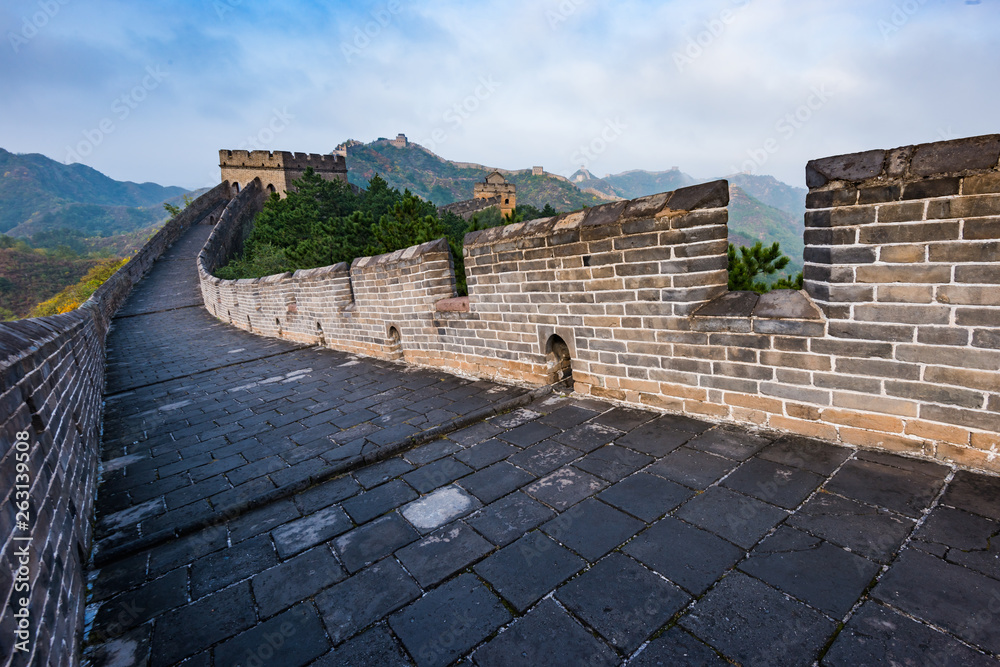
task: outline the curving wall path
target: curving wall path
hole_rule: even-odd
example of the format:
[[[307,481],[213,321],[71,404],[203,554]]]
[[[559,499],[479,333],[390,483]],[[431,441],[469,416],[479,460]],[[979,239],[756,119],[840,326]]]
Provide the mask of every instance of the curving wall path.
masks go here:
[[[782,291],[763,296],[726,290],[728,186],[722,181],[471,234],[464,239],[469,299],[454,299],[454,275],[447,247],[442,241],[345,264],[251,280],[223,281],[210,274],[237,251],[262,200],[259,186],[247,187],[230,205],[198,260],[205,307],[217,318],[255,333],[441,368],[478,377],[533,384],[550,383],[568,362],[577,392],[628,403],[773,428],[851,445],[943,460],[980,470],[1000,471],[1000,300],[997,296],[1000,199],[1000,134],[815,160],[808,165],[805,291]]]

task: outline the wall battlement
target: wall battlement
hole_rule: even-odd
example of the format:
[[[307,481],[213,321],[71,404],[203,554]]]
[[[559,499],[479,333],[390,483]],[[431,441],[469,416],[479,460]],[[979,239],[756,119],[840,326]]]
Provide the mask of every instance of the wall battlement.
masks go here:
[[[211,263],[201,267],[205,306],[219,318],[258,333],[412,362],[485,378],[535,384],[551,383],[568,363],[576,392],[623,402],[750,424],[865,447],[948,461],[980,470],[1000,471],[1000,258],[1000,136],[968,139],[810,161],[805,290],[758,295],[727,290],[728,185],[723,181],[469,234],[464,249],[469,295],[467,304],[455,299],[452,261],[445,245],[428,244],[375,259],[252,281],[223,281],[211,276]],[[220,224],[208,245],[221,248],[236,227]],[[235,201],[226,215],[248,218]],[[568,348],[569,361],[556,353]]]
[[[263,189],[268,192],[275,192],[283,196],[294,180],[300,179],[307,168],[311,168],[324,179],[347,181],[346,157],[339,155],[296,153],[286,151],[242,150],[228,150],[224,149],[219,151],[222,180],[231,182],[240,188],[244,187],[255,179],[260,179]]]

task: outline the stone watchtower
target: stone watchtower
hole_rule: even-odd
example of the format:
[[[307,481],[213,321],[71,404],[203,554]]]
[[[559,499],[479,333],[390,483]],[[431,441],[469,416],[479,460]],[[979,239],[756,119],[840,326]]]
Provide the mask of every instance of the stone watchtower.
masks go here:
[[[476,183],[474,187],[474,199],[488,199],[499,198],[497,205],[505,216],[510,214],[516,206],[516,189],[515,184],[508,182],[499,171],[494,171],[488,175],[482,183]]]
[[[347,169],[345,157],[341,155],[331,155],[296,153],[285,151],[274,151],[220,150],[221,179],[232,183],[238,190],[259,177],[265,192],[278,192],[283,198],[294,180],[301,178],[307,168],[312,167],[315,172],[326,180],[340,180],[347,183]]]

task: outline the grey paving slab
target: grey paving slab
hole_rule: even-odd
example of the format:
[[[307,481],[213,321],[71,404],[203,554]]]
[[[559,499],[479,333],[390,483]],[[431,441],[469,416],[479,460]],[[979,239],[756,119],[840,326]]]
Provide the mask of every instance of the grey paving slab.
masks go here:
[[[457,521],[396,552],[396,556],[408,571],[422,587],[427,588],[437,584],[450,576],[482,558],[493,550],[494,546],[461,521]]]
[[[489,582],[493,588],[517,609],[523,612],[571,576],[585,567],[586,562],[543,534],[533,531],[497,552],[475,566],[475,572]]]
[[[216,665],[232,665],[251,664],[255,661],[263,663],[270,661],[285,667],[304,667],[331,649],[331,643],[326,635],[320,617],[311,603],[303,603],[215,647],[213,652]]]
[[[604,503],[592,498],[588,498],[543,525],[541,530],[589,561],[594,562],[622,544],[645,527],[645,524]]]
[[[715,533],[744,548],[750,548],[773,527],[788,516],[787,512],[765,502],[719,487],[713,487],[681,506],[676,512],[676,516],[700,527]]]
[[[825,478],[815,473],[757,458],[753,458],[743,464],[725,479],[722,484],[727,487],[772,504],[788,509],[796,508],[824,482]]]
[[[394,512],[350,531],[342,535],[334,541],[334,546],[342,562],[349,572],[357,572],[369,564],[416,540],[420,536],[400,515]]]
[[[630,667],[666,667],[674,665],[689,667],[725,667],[731,663],[720,657],[718,653],[686,632],[679,625],[671,629],[650,643],[629,663]]]
[[[645,471],[696,489],[704,489],[737,467],[737,462],[715,455],[691,449],[683,448],[657,461]]]
[[[605,480],[580,470],[572,466],[565,466],[527,486],[525,492],[536,499],[541,501],[556,509],[561,511],[594,494],[609,485]]]
[[[864,460],[853,460],[845,463],[826,485],[826,489],[832,492],[889,509],[911,517],[918,517],[932,502],[943,485],[947,470],[941,466],[931,474]]]
[[[314,663],[315,667],[371,667],[375,665],[382,667],[406,667],[413,664],[407,656],[398,640],[383,625],[378,625],[347,642]]]
[[[516,492],[493,502],[467,519],[467,523],[497,546],[505,546],[554,516],[556,511],[520,492]]]
[[[346,577],[346,573],[337,561],[329,547],[324,545],[302,553],[276,566],[259,573],[251,581],[254,597],[263,617],[268,617],[302,600],[308,599],[321,590],[341,581]]]
[[[662,516],[693,496],[695,492],[683,486],[644,472],[640,472],[630,476],[598,494],[599,499],[648,523]]]
[[[585,573],[559,589],[555,596],[571,610],[582,618],[611,644],[628,653],[632,652],[690,601],[690,597],[679,588],[661,578],[634,560],[618,552],[605,558]]]
[[[899,548],[915,526],[915,521],[886,510],[828,493],[822,493],[816,495],[788,519],[788,524],[858,553],[877,562],[886,563]]]

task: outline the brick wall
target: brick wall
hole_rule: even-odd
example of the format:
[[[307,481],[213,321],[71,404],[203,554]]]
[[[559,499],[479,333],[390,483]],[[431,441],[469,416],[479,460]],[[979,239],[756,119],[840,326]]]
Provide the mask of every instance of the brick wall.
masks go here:
[[[469,290],[468,302],[452,299],[453,282],[446,246],[430,244],[354,263],[251,281],[229,282],[202,275],[207,307],[220,318],[262,334],[321,343],[333,348],[407,360],[480,377],[537,384],[556,380],[560,360],[552,348],[556,335],[568,348],[577,392],[634,404],[763,426],[865,447],[951,461],[976,469],[1000,471],[1000,313],[997,242],[1000,216],[1000,137],[987,137],[816,160],[809,165],[805,290],[765,294],[727,292],[726,257],[728,186],[722,181],[467,235],[464,249]],[[393,325],[401,335],[398,344],[388,332]]]
[[[85,567],[90,551],[92,510],[96,492],[104,373],[104,341],[110,320],[131,289],[162,252],[192,224],[216,213],[228,197],[228,185],[220,185],[191,204],[182,214],[162,228],[122,269],[105,282],[86,303],[72,313],[0,324],[0,530],[4,566],[0,566],[0,590],[4,604],[0,612],[0,665],[71,665],[79,662],[85,591]],[[23,544],[12,539],[25,533],[15,529],[16,433],[26,431],[31,435],[28,462],[31,533],[29,570],[31,653],[14,653],[15,605],[7,601],[26,595],[14,590],[14,551]]]
[[[291,187],[292,182],[302,177],[306,169],[311,168],[320,176],[327,180],[339,180],[347,182],[347,168],[344,156],[336,155],[294,153],[286,151],[242,150],[219,150],[222,182],[228,181],[242,188],[259,178],[265,192],[276,192],[283,196],[286,190]]]

